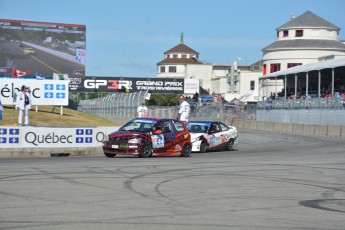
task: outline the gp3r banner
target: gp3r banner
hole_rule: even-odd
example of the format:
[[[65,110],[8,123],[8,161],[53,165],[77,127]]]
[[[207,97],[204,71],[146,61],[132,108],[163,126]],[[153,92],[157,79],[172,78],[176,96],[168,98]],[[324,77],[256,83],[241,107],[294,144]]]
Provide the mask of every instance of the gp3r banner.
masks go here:
[[[84,82],[75,89],[79,91],[100,92],[128,92],[149,91],[152,93],[175,93],[179,94],[184,93],[184,79],[151,78],[127,78],[105,77],[87,77],[82,81]]]

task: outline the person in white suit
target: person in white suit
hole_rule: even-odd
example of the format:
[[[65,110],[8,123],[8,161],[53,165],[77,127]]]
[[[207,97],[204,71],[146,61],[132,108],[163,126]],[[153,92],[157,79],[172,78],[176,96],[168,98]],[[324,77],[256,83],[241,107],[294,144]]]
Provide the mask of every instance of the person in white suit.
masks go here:
[[[182,103],[180,105],[178,118],[182,123],[187,124],[188,122],[190,111],[190,104],[186,101],[186,97],[182,97],[181,99]]]
[[[19,109],[18,126],[22,126],[22,119],[24,113],[25,119],[25,126],[30,126],[29,121],[29,110],[31,109],[32,103],[30,93],[30,88],[24,85],[21,87],[21,91],[18,94],[16,100],[16,108],[20,108]]]

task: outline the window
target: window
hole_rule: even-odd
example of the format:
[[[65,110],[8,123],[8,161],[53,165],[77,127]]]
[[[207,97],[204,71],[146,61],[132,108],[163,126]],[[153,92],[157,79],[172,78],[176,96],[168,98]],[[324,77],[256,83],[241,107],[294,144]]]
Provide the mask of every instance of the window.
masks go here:
[[[163,73],[165,72],[165,66],[161,66],[160,68],[160,72]]]
[[[225,131],[229,130],[229,127],[222,123],[220,123],[221,129],[221,131]]]
[[[255,90],[255,81],[250,81],[250,90]]]
[[[182,58],[187,58],[187,56],[188,55],[184,54],[183,53]]]
[[[263,66],[263,75],[266,75],[267,74],[267,70],[266,65],[265,63]]]
[[[270,65],[270,73],[271,73],[275,72],[280,71],[280,64],[278,63],[274,63]]]
[[[302,63],[288,63],[287,66],[287,68],[290,68],[295,66],[302,65]]]
[[[174,53],[173,58],[178,58],[178,56],[179,55],[175,54]]]
[[[296,37],[303,37],[303,30],[296,30],[295,38]]]
[[[289,33],[288,34],[289,31],[288,30],[284,30],[283,33],[283,37],[288,37]]]
[[[178,132],[184,131],[184,127],[182,123],[179,121],[173,121],[175,128]]]
[[[169,72],[173,72],[176,73],[176,66],[169,66]]]

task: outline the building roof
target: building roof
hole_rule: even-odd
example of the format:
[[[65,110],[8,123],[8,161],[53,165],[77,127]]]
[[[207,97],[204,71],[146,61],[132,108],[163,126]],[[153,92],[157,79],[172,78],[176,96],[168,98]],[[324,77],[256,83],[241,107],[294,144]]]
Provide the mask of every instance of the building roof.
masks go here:
[[[290,21],[281,26],[276,29],[277,31],[279,30],[295,28],[326,28],[331,29],[340,30],[340,28],[329,22],[323,19],[310,11],[307,11],[301,15],[300,16],[290,20]]]
[[[170,49],[163,54],[172,53],[183,53],[194,54],[198,55],[199,53],[182,43],[180,43],[180,44]]]
[[[338,58],[334,59],[312,63],[297,66],[280,71],[279,71],[259,77],[261,79],[272,78],[300,73],[314,71],[325,69],[330,69],[340,67],[345,67],[345,58]]]
[[[321,50],[326,49],[332,49],[341,50],[345,51],[345,44],[337,40],[332,40],[312,39],[296,39],[292,40],[279,40],[273,43],[262,49],[262,51],[276,50],[285,49],[294,49],[292,50],[301,49],[317,49]]]
[[[158,65],[163,64],[203,64],[203,63],[197,60],[198,59],[190,58],[166,58],[163,60],[156,64]]]

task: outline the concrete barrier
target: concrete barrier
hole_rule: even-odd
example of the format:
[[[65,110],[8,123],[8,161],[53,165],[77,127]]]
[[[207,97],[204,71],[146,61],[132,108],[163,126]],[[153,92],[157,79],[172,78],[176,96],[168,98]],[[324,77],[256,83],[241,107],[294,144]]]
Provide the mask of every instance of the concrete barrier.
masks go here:
[[[315,128],[315,136],[323,136],[323,137],[327,136],[328,125],[316,125]]]
[[[257,123],[257,130],[261,131],[265,131],[266,126],[266,122],[264,121],[256,121]]]
[[[315,134],[315,125],[304,125],[303,134],[305,136],[314,136]]]
[[[342,126],[330,125],[328,125],[327,134],[327,136],[332,137],[341,137],[341,130]]]
[[[293,124],[293,129],[292,127],[293,131],[292,129],[292,134],[297,135],[303,135],[303,131],[304,125],[302,124]]]
[[[266,122],[266,127],[265,131],[274,132],[274,122]]]
[[[289,123],[283,123],[282,129],[283,133],[290,134],[294,133],[293,132],[293,125]]]
[[[283,131],[283,123],[274,123],[273,130],[275,132],[282,133]]]
[[[240,131],[242,129],[255,130],[271,132],[283,133],[295,135],[312,136],[328,137],[341,138],[345,138],[345,126],[329,125],[314,125],[285,123],[277,122],[259,121],[247,120],[237,119],[233,119],[232,125],[236,126]]]

